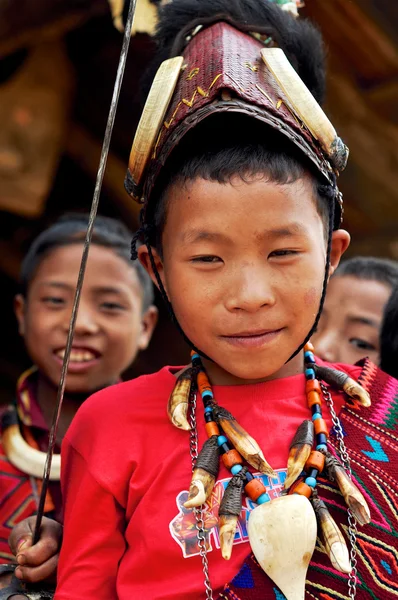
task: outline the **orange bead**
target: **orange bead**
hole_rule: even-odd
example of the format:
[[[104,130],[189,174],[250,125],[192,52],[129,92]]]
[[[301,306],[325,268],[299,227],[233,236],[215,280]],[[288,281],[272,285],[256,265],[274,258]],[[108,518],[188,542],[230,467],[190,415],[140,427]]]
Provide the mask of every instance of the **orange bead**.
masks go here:
[[[308,498],[308,500],[311,496],[312,492],[313,491],[311,487],[306,484],[305,482],[301,481],[290,491],[289,490],[289,494],[293,494],[298,493],[296,494],[302,495]]]
[[[293,493],[298,484],[304,481],[304,477],[299,477],[290,487],[288,493],[289,495]]]
[[[307,342],[304,347],[304,351],[306,352],[307,351],[314,352],[315,349],[314,348],[313,344],[311,342]]]
[[[315,450],[316,451],[311,451],[310,455],[305,464],[305,470],[307,471],[313,468],[318,470],[318,472],[322,472],[324,465],[325,461],[325,457],[323,453],[320,452]]]
[[[317,379],[313,379],[311,380],[307,380],[306,383],[306,391],[307,395],[310,391],[315,391],[321,394],[321,389],[319,381]]]
[[[254,501],[254,503],[258,497],[262,494],[266,492],[266,488],[262,481],[258,478],[254,478],[248,482],[245,486],[245,490],[250,499]]]
[[[236,449],[232,449],[226,453],[222,454],[222,460],[226,468],[230,470],[234,465],[243,463],[243,459],[239,453]]]
[[[218,426],[216,422],[212,421],[205,423],[205,427],[207,434],[209,438],[213,436],[214,435],[220,435],[220,431]]]
[[[314,429],[316,434],[323,433],[327,435],[328,435],[328,429],[325,420],[322,418],[318,419],[317,418],[314,422]]]
[[[321,404],[321,398],[320,394],[316,391],[315,392],[314,390],[307,393],[307,401],[308,405],[310,408],[315,404]]]
[[[207,376],[203,371],[199,371],[199,372],[197,376],[197,383],[199,391],[202,395],[205,390],[213,391],[212,390],[212,389],[209,381]]]

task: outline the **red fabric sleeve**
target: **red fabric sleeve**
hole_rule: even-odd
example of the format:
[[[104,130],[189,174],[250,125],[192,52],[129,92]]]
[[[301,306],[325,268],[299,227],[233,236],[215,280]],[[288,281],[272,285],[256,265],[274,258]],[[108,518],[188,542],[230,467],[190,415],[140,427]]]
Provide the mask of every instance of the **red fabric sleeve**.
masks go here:
[[[125,551],[124,528],[124,512],[111,493],[103,488],[92,475],[85,460],[65,438],[62,450],[62,463],[65,467],[62,472],[62,488],[64,500],[64,535],[58,569],[58,581],[55,600],[82,600],[82,598],[94,598],[98,600],[117,600],[116,581],[119,562]]]

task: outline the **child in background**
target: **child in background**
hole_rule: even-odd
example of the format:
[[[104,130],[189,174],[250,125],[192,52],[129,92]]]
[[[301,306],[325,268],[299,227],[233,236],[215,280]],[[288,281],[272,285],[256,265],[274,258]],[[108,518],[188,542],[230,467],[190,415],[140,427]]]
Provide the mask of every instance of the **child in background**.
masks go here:
[[[396,285],[392,292],[385,308],[381,330],[380,339],[380,368],[393,377],[398,378],[398,285]]]
[[[1,422],[2,442],[0,462],[0,552],[1,562],[14,559],[8,546],[8,538],[13,525],[36,513],[46,451],[68,331],[72,305],[88,219],[84,214],[64,217],[39,235],[26,255],[21,268],[21,293],[15,297],[15,311],[26,348],[34,366],[21,376],[18,382],[15,402],[3,412]],[[118,382],[122,374],[134,360],[138,352],[146,348],[151,338],[157,319],[157,310],[153,305],[153,285],[142,267],[129,261],[131,234],[123,224],[112,218],[100,217],[96,221],[80,303],[65,390],[64,405],[58,432],[58,452],[65,432],[79,407],[91,393]],[[62,505],[58,471],[50,483],[46,506],[46,514],[60,521]],[[24,549],[29,548],[29,537]],[[17,451],[22,447],[23,455]],[[57,456],[54,463],[57,468]]]
[[[295,9],[293,1],[175,0],[162,6],[158,38],[163,63],[133,146],[127,179],[129,193],[144,204],[142,229],[145,245],[138,249],[139,258],[159,288],[179,328],[194,350],[190,368],[171,367],[100,392],[83,404],[63,441],[64,537],[60,556],[56,600],[118,600],[279,599],[304,598],[304,585],[308,598],[397,598],[394,520],[394,498],[397,493],[397,439],[395,418],[387,422],[384,411],[396,410],[398,384],[367,361],[363,366],[329,365],[316,358],[307,342],[318,322],[328,281],[349,243],[349,234],[340,228],[341,200],[334,175],[345,167],[346,149],[309,95],[304,83],[320,101],[323,93],[323,52],[319,34],[311,25],[282,11]],[[349,490],[345,497],[361,526],[357,531],[333,476],[336,468]],[[358,398],[354,404],[342,391],[341,385]],[[283,50],[297,68],[298,76],[284,59]],[[316,510],[321,542],[316,548]],[[356,383],[359,378],[372,397],[372,408],[366,390]],[[353,482],[346,473],[350,456]],[[340,449],[343,465],[333,459]],[[348,549],[343,539],[348,530]]]
[[[329,283],[323,310],[316,332],[312,339],[316,347],[318,356],[327,361],[354,364],[366,356],[376,364],[380,365],[380,333],[384,310],[394,285],[398,282],[398,263],[392,260],[380,258],[359,256],[343,262],[338,268]]]

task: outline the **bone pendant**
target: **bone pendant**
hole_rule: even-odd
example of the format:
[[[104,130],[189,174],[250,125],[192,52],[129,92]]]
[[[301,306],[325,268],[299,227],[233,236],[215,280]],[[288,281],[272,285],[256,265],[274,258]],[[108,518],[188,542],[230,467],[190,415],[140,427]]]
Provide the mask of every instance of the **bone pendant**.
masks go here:
[[[169,418],[174,426],[187,431],[191,429],[187,417],[191,384],[191,369],[189,368],[181,373],[170,396],[168,403],[167,411]]]
[[[251,437],[239,424],[229,411],[223,408],[217,406],[214,410],[218,423],[222,428],[224,433],[232,443],[236,449],[252,467],[265,474],[275,477],[276,474],[266,460],[260,447],[254,438]]]
[[[221,515],[219,518],[219,523],[218,523],[220,539],[220,545],[222,556],[225,560],[229,560],[232,553],[233,543],[236,531],[236,527],[239,517],[234,515]]]
[[[2,440],[5,453],[10,463],[25,473],[39,479],[43,478],[44,468],[46,460],[46,453],[31,447],[22,436],[18,424],[13,424],[6,428],[2,435]],[[52,459],[50,481],[60,481],[60,476],[61,460],[60,455],[53,455]]]
[[[187,508],[191,508],[198,507],[205,503],[212,491],[215,481],[215,477],[200,467],[196,469],[194,469],[191,483],[189,491],[188,500],[183,504]]]
[[[310,502],[303,496],[297,494],[282,496],[255,508],[250,514],[248,526],[249,541],[254,554],[262,569],[280,589],[285,596],[287,600],[304,600],[306,573],[315,547],[317,531],[317,526],[315,514]]]
[[[369,394],[360,384],[343,372],[332,368],[315,365],[315,370],[318,378],[321,379],[330,385],[338,389],[342,389],[347,395],[355,401],[355,403],[366,408],[371,406],[371,400]]]
[[[324,502],[316,497],[311,500],[314,508],[326,551],[334,568],[344,573],[349,573],[351,570],[351,566],[348,549],[344,539],[336,523],[330,514]]]
[[[360,525],[364,525],[370,522],[371,519],[369,507],[362,493],[354,483],[348,476],[344,468],[337,458],[328,452],[325,459],[325,466],[324,470],[326,475],[330,481],[336,481],[341,493],[342,494],[347,505]]]
[[[293,484],[302,471],[311,451],[314,438],[314,427],[312,421],[305,420],[298,428],[291,444],[289,453],[287,474],[284,486],[286,490]]]

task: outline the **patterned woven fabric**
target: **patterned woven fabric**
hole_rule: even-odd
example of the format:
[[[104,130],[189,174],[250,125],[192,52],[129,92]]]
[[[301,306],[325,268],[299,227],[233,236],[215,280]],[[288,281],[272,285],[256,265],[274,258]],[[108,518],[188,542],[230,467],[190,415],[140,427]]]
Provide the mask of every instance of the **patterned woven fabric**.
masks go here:
[[[14,557],[11,553],[8,544],[8,538],[11,531],[16,524],[26,518],[36,514],[41,487],[41,481],[27,475],[10,463],[4,451],[0,438],[0,558],[2,563],[12,561]],[[48,443],[47,427],[39,405],[35,396],[35,384],[37,369],[33,367],[27,371],[19,378],[16,393],[16,402],[5,409],[1,416],[1,429],[6,421],[14,423],[18,422],[26,440],[33,448],[45,450]],[[49,515],[54,508],[50,493],[48,493],[45,509]],[[51,482],[51,493],[59,486],[59,482]],[[56,497],[60,495],[60,490]]]
[[[348,405],[341,411],[340,418],[351,463],[354,480],[363,493],[369,505],[372,521],[366,526],[358,526],[357,541],[357,563],[358,572],[357,597],[361,600],[389,600],[398,597],[398,437],[397,432],[398,410],[398,381],[382,372],[366,359],[362,364],[363,369],[359,380],[371,395],[373,405],[368,409],[355,410]],[[305,599],[332,600],[348,599],[348,577],[333,568],[319,539],[307,575]],[[249,556],[234,579],[226,585],[219,598],[233,600],[284,600],[284,596],[259,567],[253,556]],[[320,497],[324,500],[347,540],[347,511],[343,498],[334,484],[319,477],[318,491]],[[336,439],[332,430],[330,441],[335,451]]]

